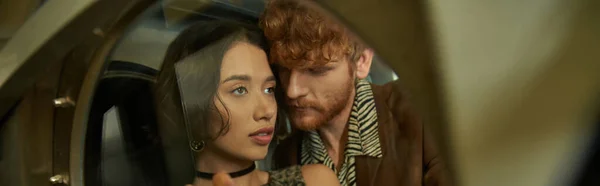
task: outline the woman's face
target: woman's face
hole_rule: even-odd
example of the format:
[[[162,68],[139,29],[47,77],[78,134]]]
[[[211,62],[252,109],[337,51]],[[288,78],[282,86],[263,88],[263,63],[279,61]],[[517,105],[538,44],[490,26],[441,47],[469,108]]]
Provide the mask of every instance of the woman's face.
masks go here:
[[[277,109],[274,93],[276,82],[267,59],[266,53],[260,48],[245,42],[236,42],[232,46],[225,54],[222,63],[220,75],[220,82],[218,88],[217,93],[221,101],[215,96],[214,102],[223,119],[219,117],[212,119],[212,125],[220,126],[223,120],[230,123],[228,132],[208,144],[212,148],[239,159],[261,160],[266,156],[268,149],[268,145],[272,138],[274,131]]]

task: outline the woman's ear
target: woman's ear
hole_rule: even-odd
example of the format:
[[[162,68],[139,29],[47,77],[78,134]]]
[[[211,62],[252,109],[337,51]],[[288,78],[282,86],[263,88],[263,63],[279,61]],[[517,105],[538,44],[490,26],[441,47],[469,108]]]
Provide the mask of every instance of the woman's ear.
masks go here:
[[[372,49],[368,48],[364,50],[363,50],[357,62],[356,60],[356,77],[360,79],[364,79],[365,78],[369,75],[370,69],[372,62],[374,53]]]

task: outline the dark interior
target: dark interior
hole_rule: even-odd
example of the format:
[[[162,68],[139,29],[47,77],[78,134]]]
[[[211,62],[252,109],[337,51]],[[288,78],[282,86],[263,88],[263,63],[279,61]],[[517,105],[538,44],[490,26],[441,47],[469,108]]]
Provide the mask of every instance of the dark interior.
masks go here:
[[[138,185],[166,185],[165,170],[165,161],[163,156],[160,138],[158,134],[152,95],[153,79],[157,72],[156,70],[134,63],[117,61],[113,61],[99,84],[89,117],[88,137],[86,141],[86,155],[85,159],[86,165],[86,184],[93,185],[105,185],[102,174],[104,173],[103,166],[106,162],[102,163],[102,138],[105,113],[111,108],[116,107],[124,143],[126,157],[134,167],[130,173],[132,181]],[[104,157],[105,160],[111,157]]]

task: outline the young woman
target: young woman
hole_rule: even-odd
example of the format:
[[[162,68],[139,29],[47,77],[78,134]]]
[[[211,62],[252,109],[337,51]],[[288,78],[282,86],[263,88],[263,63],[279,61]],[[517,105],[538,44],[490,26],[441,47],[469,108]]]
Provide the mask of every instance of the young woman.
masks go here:
[[[189,146],[194,155],[196,174],[193,185],[212,185],[212,176],[218,172],[227,172],[233,179],[234,185],[340,185],[332,170],[322,165],[297,166],[275,171],[266,172],[255,169],[255,162],[265,158],[269,144],[274,135],[278,111],[275,94],[276,80],[267,60],[266,44],[261,31],[257,27],[236,22],[220,21],[211,21],[193,25],[184,30],[170,45],[157,81],[156,93],[159,122],[166,122],[168,127],[185,124]]]

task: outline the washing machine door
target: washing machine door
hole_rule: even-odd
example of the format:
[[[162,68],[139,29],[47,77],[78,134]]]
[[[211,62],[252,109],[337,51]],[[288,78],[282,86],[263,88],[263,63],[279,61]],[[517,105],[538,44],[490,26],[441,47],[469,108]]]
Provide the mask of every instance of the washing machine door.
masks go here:
[[[597,133],[598,97],[600,90],[600,27],[600,2],[587,0],[564,0],[515,2],[474,2],[465,0],[451,1],[393,1],[319,0],[305,1],[307,5],[324,12],[352,30],[365,42],[375,49],[380,59],[396,73],[394,78],[402,81],[420,115],[433,131],[458,185],[565,185],[575,183],[585,184],[584,179],[594,181],[593,167],[582,166],[595,160],[597,149],[592,142]],[[0,61],[0,169],[7,170],[0,173],[0,185],[40,185],[63,184],[81,186],[92,176],[86,168],[89,142],[89,120],[96,91],[108,66],[108,57],[136,19],[158,3],[171,3],[177,0],[161,2],[150,0],[65,0],[45,2],[1,47]]]

